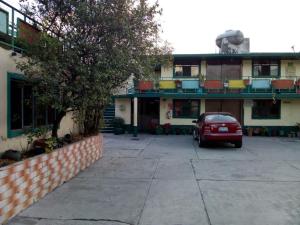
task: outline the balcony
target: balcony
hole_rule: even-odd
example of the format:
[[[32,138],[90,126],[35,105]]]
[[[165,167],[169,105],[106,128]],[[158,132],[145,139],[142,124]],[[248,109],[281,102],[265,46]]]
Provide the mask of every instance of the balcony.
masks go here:
[[[40,34],[39,23],[22,13],[21,11],[15,8],[4,1],[0,0],[0,47],[7,49],[10,49],[16,52],[23,53],[22,42],[25,41],[30,44],[34,42],[38,39]]]
[[[265,79],[252,78],[241,80],[229,80],[225,82],[218,80],[205,80],[201,82],[197,79],[193,78],[188,80],[175,80],[177,78],[163,79],[156,82],[152,81],[139,81],[136,86],[130,89],[132,91],[127,94],[134,94],[147,97],[148,96],[182,96],[210,98],[214,98],[218,97],[223,98],[275,98],[285,98],[283,97],[292,98],[300,98],[300,76],[288,79]]]

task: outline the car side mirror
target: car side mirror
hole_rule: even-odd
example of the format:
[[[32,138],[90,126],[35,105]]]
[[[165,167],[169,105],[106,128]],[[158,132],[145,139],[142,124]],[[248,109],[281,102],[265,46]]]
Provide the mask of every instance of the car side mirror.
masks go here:
[[[193,120],[192,123],[197,123],[197,120]]]

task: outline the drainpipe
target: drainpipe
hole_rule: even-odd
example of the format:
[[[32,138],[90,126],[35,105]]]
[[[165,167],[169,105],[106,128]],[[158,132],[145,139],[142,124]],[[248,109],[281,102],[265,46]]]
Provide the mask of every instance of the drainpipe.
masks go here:
[[[133,124],[133,136],[136,137],[137,137],[138,133],[138,127],[137,129],[138,121],[138,98],[136,97],[134,97],[134,103],[133,105],[134,111],[133,115],[134,113]]]

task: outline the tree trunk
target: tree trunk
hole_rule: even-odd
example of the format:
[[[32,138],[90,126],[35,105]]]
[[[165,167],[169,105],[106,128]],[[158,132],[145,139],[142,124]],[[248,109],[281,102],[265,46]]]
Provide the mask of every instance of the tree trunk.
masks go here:
[[[62,111],[58,113],[55,120],[54,121],[52,129],[52,137],[58,138],[58,131],[60,123],[62,119],[66,114],[66,112],[64,111]]]

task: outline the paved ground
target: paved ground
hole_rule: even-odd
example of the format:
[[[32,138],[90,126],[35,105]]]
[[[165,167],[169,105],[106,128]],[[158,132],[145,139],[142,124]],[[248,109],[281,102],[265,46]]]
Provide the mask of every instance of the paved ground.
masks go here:
[[[300,225],[300,140],[281,138],[273,138],[245,137],[243,149],[238,150],[224,146],[218,146],[200,149],[190,136],[159,136],[141,135],[139,140],[132,140],[131,136],[121,135],[122,136],[106,135],[104,158],[97,162],[91,167],[69,182],[65,184],[25,211],[8,224],[13,225],[182,225]]]

